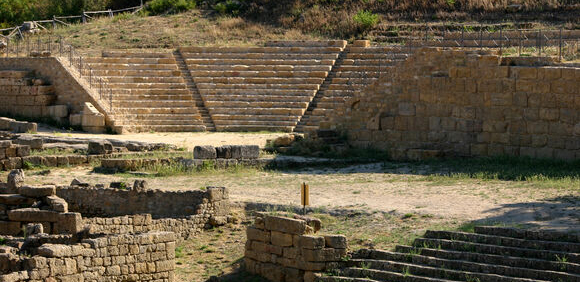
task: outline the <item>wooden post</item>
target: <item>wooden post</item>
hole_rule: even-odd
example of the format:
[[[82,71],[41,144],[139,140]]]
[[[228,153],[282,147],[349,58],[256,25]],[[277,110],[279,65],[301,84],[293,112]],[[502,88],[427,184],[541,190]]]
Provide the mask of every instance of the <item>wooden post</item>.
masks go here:
[[[309,205],[310,205],[309,200],[309,185],[305,183],[302,183],[301,188],[301,203],[303,206],[303,215],[307,214],[306,213],[306,206]]]
[[[82,23],[85,24],[86,24],[86,15],[84,10],[81,16],[82,18]]]

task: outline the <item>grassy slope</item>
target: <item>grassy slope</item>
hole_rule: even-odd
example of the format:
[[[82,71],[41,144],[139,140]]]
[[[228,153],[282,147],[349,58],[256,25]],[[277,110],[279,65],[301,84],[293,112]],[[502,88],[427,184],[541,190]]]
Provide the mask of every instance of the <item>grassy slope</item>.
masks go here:
[[[152,49],[173,48],[180,46],[246,46],[259,45],[266,41],[279,39],[296,40],[321,39],[321,37],[305,34],[298,30],[275,27],[248,21],[238,17],[215,17],[206,15],[197,9],[189,12],[173,15],[144,17],[132,15],[121,15],[112,19],[102,18],[85,25],[78,24],[57,29],[54,33],[64,37],[66,41],[79,48],[85,49],[131,49],[148,48]]]

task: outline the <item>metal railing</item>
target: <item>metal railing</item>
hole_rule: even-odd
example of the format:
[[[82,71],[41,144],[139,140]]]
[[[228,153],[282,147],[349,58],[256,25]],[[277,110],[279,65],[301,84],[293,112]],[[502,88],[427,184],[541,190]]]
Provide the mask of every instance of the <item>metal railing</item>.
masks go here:
[[[417,48],[424,47],[452,47],[470,49],[499,49],[504,56],[549,56],[558,57],[559,61],[572,61],[580,59],[580,30],[548,29],[515,29],[493,28],[481,26],[463,26],[458,30],[454,31],[446,30],[435,30],[427,24],[421,31],[417,31],[415,36],[406,37],[399,41],[399,45],[396,44],[392,47],[406,48],[408,53]]]
[[[108,85],[108,81],[100,76],[95,74],[95,71],[86,60],[72,45],[65,43],[62,37],[54,37],[50,35],[46,36],[37,35],[35,36],[27,36],[23,39],[15,38],[8,40],[5,50],[6,57],[58,57],[64,60],[64,63],[76,71],[75,75],[86,82],[89,88],[94,90],[99,97],[93,97],[103,103],[103,106],[108,106],[109,113],[113,113],[113,105],[112,101],[113,95],[112,89]]]

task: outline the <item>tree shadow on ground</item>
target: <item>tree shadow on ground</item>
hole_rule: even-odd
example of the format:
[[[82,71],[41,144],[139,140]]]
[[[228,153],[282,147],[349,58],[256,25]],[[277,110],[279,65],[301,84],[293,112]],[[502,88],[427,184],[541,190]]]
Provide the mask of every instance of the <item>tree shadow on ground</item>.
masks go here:
[[[490,213],[495,215],[470,222],[461,227],[462,230],[469,231],[473,226],[480,225],[502,225],[528,229],[540,229],[544,230],[568,232],[580,233],[580,190],[579,193],[540,200],[533,202],[504,204],[499,207],[484,211],[484,214]]]

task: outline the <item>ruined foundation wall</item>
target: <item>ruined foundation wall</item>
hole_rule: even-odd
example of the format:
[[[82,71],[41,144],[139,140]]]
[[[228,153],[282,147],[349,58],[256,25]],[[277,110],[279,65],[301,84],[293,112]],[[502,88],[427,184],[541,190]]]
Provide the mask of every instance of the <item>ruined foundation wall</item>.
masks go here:
[[[347,241],[345,236],[339,235],[329,235],[323,236],[313,234],[322,226],[318,225],[312,228],[306,220],[262,214],[258,214],[254,225],[247,228],[247,238],[244,262],[248,272],[260,275],[274,282],[314,281],[316,274],[337,267],[338,263],[344,260],[347,254]]]
[[[353,145],[362,147],[371,146],[381,149],[390,150],[393,158],[402,159],[406,158],[417,159],[441,155],[462,156],[494,156],[498,155],[525,156],[569,160],[580,159],[580,68],[561,66],[534,66],[528,62],[527,66],[513,66],[520,63],[501,58],[498,54],[489,52],[458,50],[444,50],[436,48],[423,48],[416,51],[410,58],[393,69],[392,75],[382,77],[378,82],[352,98],[330,118],[330,126],[344,129]]]
[[[11,70],[0,70],[0,101],[3,101],[0,105],[0,112],[12,115],[12,116],[21,115],[32,117],[44,117],[48,116],[48,106],[52,104],[56,97],[52,86],[47,84],[42,80],[35,78],[32,72],[24,70],[17,71]]]
[[[80,244],[69,245],[55,244],[44,244],[36,249],[32,250],[33,256],[19,255],[12,253],[0,253],[0,262],[4,262],[0,277],[0,281],[139,281],[174,281],[175,234],[168,232],[152,232],[134,235],[124,234],[83,240]]]
[[[66,200],[71,211],[79,212],[87,217],[107,217],[148,213],[154,218],[169,217],[184,217],[192,215],[226,215],[229,211],[229,196],[226,188],[218,187],[209,187],[205,190],[170,191],[158,190],[142,190],[142,191],[105,188],[70,186],[58,186],[57,195]]]

